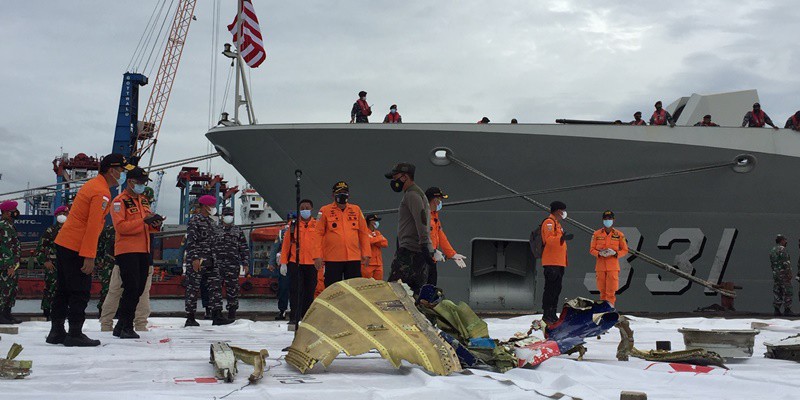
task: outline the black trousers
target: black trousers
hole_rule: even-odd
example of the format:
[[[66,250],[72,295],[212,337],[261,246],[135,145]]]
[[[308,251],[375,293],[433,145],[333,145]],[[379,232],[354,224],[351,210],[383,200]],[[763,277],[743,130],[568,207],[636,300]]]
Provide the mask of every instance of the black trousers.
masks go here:
[[[290,321],[294,322],[301,321],[312,304],[317,283],[317,271],[313,264],[307,265],[304,264],[288,263],[288,276],[290,284],[289,297],[290,311]]]
[[[557,266],[543,266],[544,280],[545,278],[543,297],[542,302],[544,311],[546,312],[550,309],[557,309],[562,288],[562,281],[565,270],[565,267]]]
[[[324,280],[326,288],[333,284],[342,280],[345,280],[353,278],[361,277],[361,260],[355,261],[332,262],[326,261],[325,264],[325,269]]]
[[[132,325],[139,299],[144,291],[148,274],[150,262],[150,257],[148,253],[125,253],[116,256],[116,263],[119,267],[121,281],[123,290],[120,301],[118,312],[120,322]]]
[[[428,267],[427,282],[425,283],[435,286],[437,286],[438,278],[437,267],[437,263],[434,263],[434,265]]]
[[[92,281],[91,275],[87,275],[81,271],[84,260],[77,252],[56,244],[56,255],[57,289],[52,305],[51,316],[52,320],[69,320],[70,327],[81,327],[85,319],[85,310],[89,300]]]

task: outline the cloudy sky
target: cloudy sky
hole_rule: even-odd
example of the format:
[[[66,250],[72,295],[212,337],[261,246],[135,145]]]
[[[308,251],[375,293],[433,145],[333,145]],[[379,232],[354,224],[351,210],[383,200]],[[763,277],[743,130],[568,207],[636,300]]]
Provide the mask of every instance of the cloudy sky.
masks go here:
[[[254,1],[267,48],[268,60],[250,74],[258,123],[347,122],[357,91],[366,90],[379,116],[394,102],[407,122],[474,122],[486,115],[495,122],[553,122],[555,118],[628,119],[635,110],[649,111],[655,99],[670,102],[679,96],[758,88],[762,107],[780,124],[800,106],[800,46],[800,9],[794,1],[733,2],[729,1],[474,1]],[[0,193],[55,182],[50,162],[60,152],[104,155],[110,151],[122,79],[154,6],[166,0],[110,1],[46,1],[4,0],[0,17],[0,110],[4,110],[0,126]],[[212,45],[216,25],[220,44],[231,40],[225,28],[237,9],[235,0],[199,0],[160,136],[155,162],[164,162],[207,152],[204,134],[221,109],[229,64]],[[163,182],[160,211],[176,218],[179,192],[174,187],[177,170],[169,170]],[[209,166],[235,184],[244,183],[233,168],[218,159]],[[217,68],[213,118],[209,113],[213,61]],[[151,85],[147,85],[139,105],[144,109]],[[157,49],[149,65],[159,62],[162,49]],[[155,76],[155,69],[140,67],[140,71]],[[220,10],[219,22],[213,17],[216,5]]]

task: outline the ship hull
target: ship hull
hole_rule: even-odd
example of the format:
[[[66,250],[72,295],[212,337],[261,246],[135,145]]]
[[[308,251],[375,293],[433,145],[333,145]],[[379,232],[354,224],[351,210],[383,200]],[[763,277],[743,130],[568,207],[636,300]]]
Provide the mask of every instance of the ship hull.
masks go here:
[[[351,201],[366,211],[396,208],[402,196],[391,191],[383,175],[395,162],[412,162],[418,167],[416,180],[421,187],[438,186],[450,195],[449,202],[507,194],[500,186],[456,164],[437,166],[431,161],[433,149],[447,147],[455,157],[496,180],[522,192],[593,183],[730,162],[746,152],[758,160],[754,170],[741,174],[728,167],[614,185],[606,185],[532,197],[545,205],[556,199],[566,202],[570,217],[600,229],[602,212],[609,208],[617,214],[616,225],[625,232],[631,246],[667,263],[676,265],[703,279],[742,286],[734,305],[740,311],[770,311],[772,302],[772,275],[767,255],[778,232],[794,237],[800,222],[797,190],[787,176],[800,168],[800,139],[787,131],[727,128],[534,125],[408,124],[401,126],[375,125],[305,124],[301,125],[261,125],[213,129],[206,135],[222,154],[281,214],[295,207],[295,170],[301,170],[302,197],[313,199],[316,209],[331,200],[330,187],[338,180],[347,180],[351,187]],[[438,265],[439,283],[450,299],[469,301],[472,306],[483,310],[541,309],[542,275],[526,250],[530,232],[547,214],[522,199],[517,198],[448,207],[441,214],[445,231],[455,249],[468,257],[468,268],[460,271],[451,261]],[[623,262],[617,307],[630,311],[689,311],[719,302],[715,294],[630,256]],[[564,229],[577,235],[569,244],[569,265],[565,273],[562,297],[595,296],[594,260],[588,252],[590,236],[567,224]],[[379,229],[390,239],[390,247],[383,252],[387,276],[395,245],[396,217],[386,214]]]

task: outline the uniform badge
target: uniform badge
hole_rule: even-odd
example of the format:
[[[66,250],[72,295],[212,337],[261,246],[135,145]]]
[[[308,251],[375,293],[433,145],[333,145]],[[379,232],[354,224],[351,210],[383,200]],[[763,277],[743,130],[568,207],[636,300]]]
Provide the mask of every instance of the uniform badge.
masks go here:
[[[113,211],[116,212],[120,212],[121,210],[121,203],[119,202],[114,202],[113,205]]]
[[[103,201],[101,205],[101,209],[104,211],[106,210],[108,203],[108,201],[104,200]]]

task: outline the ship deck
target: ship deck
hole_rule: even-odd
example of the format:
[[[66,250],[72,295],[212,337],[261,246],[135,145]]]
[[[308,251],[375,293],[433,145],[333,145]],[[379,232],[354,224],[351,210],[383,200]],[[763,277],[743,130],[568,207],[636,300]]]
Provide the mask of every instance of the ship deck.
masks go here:
[[[679,328],[726,329],[749,329],[752,321],[771,324],[758,335],[752,358],[727,362],[729,370],[650,362],[633,358],[627,362],[617,361],[615,357],[619,336],[615,328],[599,339],[591,338],[587,343],[588,352],[582,362],[574,356],[562,356],[548,360],[535,369],[516,369],[503,374],[472,370],[443,377],[430,375],[420,367],[405,363],[397,370],[375,352],[353,357],[339,356],[326,371],[320,366],[302,376],[284,361],[281,349],[291,344],[292,334],[281,321],[257,322],[242,319],[230,326],[214,327],[204,320],[198,328],[184,329],[180,318],[151,318],[150,331],[137,340],[122,340],[112,337],[110,332],[101,333],[96,320],[87,321],[86,332],[104,343],[98,348],[69,348],[43,343],[50,324],[43,322],[25,322],[19,326],[19,335],[1,334],[0,349],[6,350],[14,341],[26,347],[18,359],[33,360],[33,373],[23,380],[4,381],[1,398],[28,399],[48,398],[93,400],[113,397],[119,399],[186,399],[209,398],[246,399],[287,399],[324,397],[347,399],[403,398],[522,399],[570,398],[593,399],[619,399],[622,390],[646,392],[649,399],[728,399],[735,398],[786,399],[795,398],[800,386],[796,379],[798,363],[764,358],[764,341],[775,341],[800,331],[800,322],[779,319],[729,319],[709,318],[653,319],[632,317],[631,327],[635,330],[636,346],[641,349],[655,348],[655,341],[670,340],[674,351],[684,348]],[[209,344],[215,341],[227,341],[234,345],[250,349],[266,348],[270,354],[264,379],[255,385],[246,385],[252,367],[239,363],[239,373],[232,384],[218,382],[209,363]],[[507,319],[487,318],[491,337],[506,338],[518,331],[526,331],[534,315]]]

